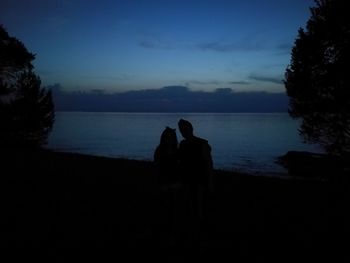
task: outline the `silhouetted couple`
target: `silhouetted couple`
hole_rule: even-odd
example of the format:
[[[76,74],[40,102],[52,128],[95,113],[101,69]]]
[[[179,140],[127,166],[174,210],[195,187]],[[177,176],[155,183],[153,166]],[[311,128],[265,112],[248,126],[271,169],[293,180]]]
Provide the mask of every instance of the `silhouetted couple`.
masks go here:
[[[179,130],[184,139],[180,143],[178,147],[178,140],[177,142],[176,130],[166,127],[161,136],[160,143],[154,154],[154,159],[160,184],[167,186],[181,185],[184,189],[190,203],[191,209],[194,213],[200,217],[202,216],[203,203],[203,199],[210,187],[211,183],[212,170],[213,166],[211,154],[211,148],[207,140],[198,137],[193,134],[193,126],[189,121],[181,119],[178,123]]]

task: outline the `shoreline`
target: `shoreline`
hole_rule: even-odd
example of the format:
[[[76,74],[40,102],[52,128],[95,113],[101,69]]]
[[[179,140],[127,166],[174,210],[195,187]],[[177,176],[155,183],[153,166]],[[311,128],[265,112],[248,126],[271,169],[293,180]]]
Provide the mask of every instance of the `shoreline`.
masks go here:
[[[214,168],[214,174],[221,173],[236,175],[257,177],[276,178],[286,180],[308,180],[315,181],[322,180],[320,181],[327,180],[322,176],[305,176],[305,174],[301,175],[295,174],[289,174],[287,167],[285,172],[272,172],[250,171],[245,171],[242,169],[232,167],[231,169],[227,168]],[[78,152],[74,152],[63,150],[48,148],[44,148],[44,150],[49,152],[80,156],[82,158],[86,157],[93,158],[103,158],[112,160],[129,161],[134,162],[132,161],[151,164],[154,163],[150,160],[125,157],[118,157],[101,155],[97,155]],[[275,163],[279,162],[277,157]]]
[[[254,176],[273,177],[283,179],[294,179],[299,177],[297,176],[289,175],[287,168],[285,172],[267,171],[263,172],[256,169],[254,170],[246,171],[241,168],[230,167],[232,168],[218,168],[214,167],[214,171],[219,171],[227,173],[247,175],[248,176]],[[121,157],[104,155],[84,153],[79,151],[71,151],[63,149],[48,148],[44,148],[44,150],[52,152],[60,153],[65,154],[74,154],[82,156],[82,157],[87,156],[99,158],[105,158],[115,160],[127,160],[139,162],[151,163],[154,162],[150,159],[147,159],[127,157],[119,156]],[[308,178],[300,177],[298,179],[306,179]],[[312,180],[317,180],[317,178],[313,178]],[[277,163],[277,157],[275,163]]]

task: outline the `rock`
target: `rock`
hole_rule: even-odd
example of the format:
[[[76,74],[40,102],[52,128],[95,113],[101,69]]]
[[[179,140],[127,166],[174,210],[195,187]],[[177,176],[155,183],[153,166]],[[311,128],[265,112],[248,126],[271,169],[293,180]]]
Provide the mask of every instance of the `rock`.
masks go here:
[[[335,156],[327,154],[316,153],[301,151],[290,151],[284,155],[279,157],[277,163],[278,163],[287,169],[290,175],[306,177],[321,178],[329,178],[336,175],[340,175],[344,173],[345,169],[345,164],[343,159],[338,156]]]

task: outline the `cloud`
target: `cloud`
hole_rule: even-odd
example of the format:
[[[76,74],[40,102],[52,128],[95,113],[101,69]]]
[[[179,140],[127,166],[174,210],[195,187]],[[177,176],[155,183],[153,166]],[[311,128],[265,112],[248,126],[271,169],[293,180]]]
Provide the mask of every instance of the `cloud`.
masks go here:
[[[47,76],[55,74],[57,72],[55,72],[51,70],[38,70],[38,74],[42,76]]]
[[[243,40],[235,43],[224,43],[217,41],[212,42],[202,43],[196,45],[196,48],[203,51],[210,51],[221,52],[225,53],[226,52],[247,51],[256,51],[264,49],[262,45],[263,44],[252,41],[247,40]]]
[[[163,42],[159,40],[151,39],[144,39],[140,41],[138,43],[140,47],[148,49],[172,49],[175,47],[171,45]]]
[[[197,80],[191,80],[187,82],[188,84],[203,85],[218,85],[223,83],[223,82],[216,80],[203,81]]]
[[[92,75],[86,76],[83,78],[89,79],[106,80],[115,80],[122,81],[129,80],[134,78],[134,76],[127,74],[122,74],[118,75],[98,75],[94,76]]]
[[[91,93],[96,94],[104,94],[105,92],[105,90],[103,89],[93,89],[92,88]]]
[[[224,93],[229,94],[235,91],[230,88],[219,88],[215,90],[215,93],[219,93],[223,94]]]
[[[252,83],[245,81],[230,81],[232,82],[228,82],[228,84],[237,85],[248,85]]]
[[[277,49],[282,51],[286,51],[290,52],[290,51],[292,48],[292,44],[290,43],[282,43],[278,45],[277,44]]]
[[[156,48],[159,46],[155,43],[147,40],[143,40],[139,42],[139,45],[144,48],[148,48],[151,49]]]
[[[291,54],[292,47],[293,47],[292,43],[287,43],[288,42],[284,43],[280,43],[280,44],[276,46],[277,54],[280,55],[287,55]]]
[[[211,51],[225,53],[242,51],[245,52],[257,51],[266,50],[275,50],[279,54],[283,55],[290,54],[292,47],[292,43],[286,42],[278,44],[275,46],[270,46],[266,45],[264,41],[262,41],[255,39],[251,39],[245,38],[247,39],[242,39],[235,42],[227,43],[221,41],[217,41],[205,42],[195,45],[195,49],[203,51]]]
[[[61,111],[82,111],[137,112],[286,112],[288,108],[288,96],[284,93],[250,92],[236,92],[229,88],[224,88],[216,89],[215,92],[193,91],[183,86],[170,86],[159,89],[139,90],[117,93],[106,93],[102,90],[97,89],[89,92],[69,92],[63,91],[60,85],[56,85],[49,87],[53,92],[53,96],[56,110]]]
[[[228,81],[210,80],[206,81],[198,80],[192,80],[185,82],[190,85],[190,84],[199,85],[249,85],[250,83],[251,82],[243,81]]]
[[[193,45],[173,42],[171,44],[164,41],[158,36],[154,37],[155,36],[148,37],[148,36],[138,42],[138,45],[143,48],[152,49],[175,49],[194,50],[192,49],[203,51],[211,51],[224,53],[240,51],[257,51],[265,49],[262,43],[254,40],[243,39],[233,43],[224,43],[219,41],[205,42]]]
[[[249,77],[249,79],[250,79],[262,82],[268,82],[276,84],[283,84],[283,78],[275,77],[262,76],[260,75],[251,74]]]

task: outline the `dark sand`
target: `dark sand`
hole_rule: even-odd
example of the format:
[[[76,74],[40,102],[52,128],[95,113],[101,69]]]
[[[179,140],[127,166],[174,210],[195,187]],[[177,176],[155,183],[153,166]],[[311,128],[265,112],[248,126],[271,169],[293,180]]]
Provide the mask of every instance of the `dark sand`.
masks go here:
[[[11,151],[1,153],[1,186],[2,248],[11,254],[13,261],[24,261],[43,259],[47,262],[117,262],[138,261],[181,262],[269,262],[275,260],[282,262],[316,261],[323,260],[330,262],[348,262],[349,218],[348,185],[342,181],[309,180],[293,179],[289,180],[219,171],[214,172],[214,187],[206,202],[204,217],[200,220],[190,214],[186,195],[182,188],[162,192],[157,184],[152,163],[140,161],[117,159],[47,151]]]

